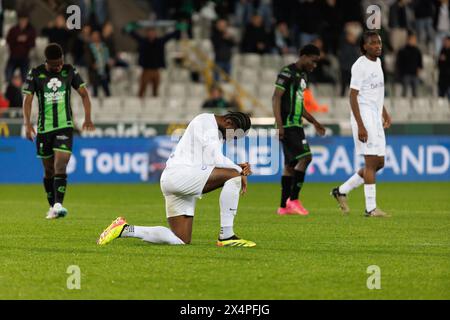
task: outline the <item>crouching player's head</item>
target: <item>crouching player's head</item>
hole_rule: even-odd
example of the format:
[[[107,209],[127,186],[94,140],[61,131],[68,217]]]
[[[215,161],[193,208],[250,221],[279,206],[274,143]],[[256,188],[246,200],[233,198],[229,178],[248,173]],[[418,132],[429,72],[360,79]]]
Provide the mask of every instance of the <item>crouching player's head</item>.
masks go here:
[[[219,129],[221,132],[225,140],[238,139],[245,137],[248,133],[251,126],[251,121],[249,115],[241,112],[230,112],[225,115],[224,116],[222,124],[223,125],[219,125]]]

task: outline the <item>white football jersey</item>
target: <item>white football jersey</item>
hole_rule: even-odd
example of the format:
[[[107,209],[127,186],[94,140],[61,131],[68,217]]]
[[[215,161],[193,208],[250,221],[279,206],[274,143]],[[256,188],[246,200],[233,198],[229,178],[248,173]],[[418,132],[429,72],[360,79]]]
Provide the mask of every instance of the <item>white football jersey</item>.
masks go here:
[[[376,112],[381,118],[383,109],[385,89],[384,86],[384,77],[380,59],[378,57],[376,61],[369,60],[366,56],[361,56],[353,65],[351,71],[351,77],[350,88],[354,89],[359,91],[357,98],[361,113],[363,114],[367,112]]]
[[[221,138],[215,115],[213,114],[204,113],[197,116],[190,122],[174,151],[170,156],[166,163],[166,168],[186,166],[201,167],[213,166],[219,168],[231,168],[236,170],[240,173],[242,169],[230,159],[225,156],[222,151],[223,145],[223,139]]]

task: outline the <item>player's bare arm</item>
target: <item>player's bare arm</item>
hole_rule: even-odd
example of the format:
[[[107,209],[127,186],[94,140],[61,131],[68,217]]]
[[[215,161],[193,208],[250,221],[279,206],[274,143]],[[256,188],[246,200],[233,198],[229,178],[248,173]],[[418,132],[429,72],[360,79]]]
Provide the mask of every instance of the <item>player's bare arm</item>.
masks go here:
[[[302,116],[309,122],[314,125],[315,128],[317,133],[321,136],[324,136],[325,134],[325,127],[321,124],[305,109],[303,109],[303,111]]]
[[[390,116],[385,107],[386,106],[383,106],[383,110],[382,114],[383,118],[383,128],[386,129],[390,127],[392,123],[391,117]]]
[[[276,88],[273,95],[272,99],[272,103],[273,111],[278,131],[279,138],[281,141],[284,137],[284,130],[283,123],[281,115],[281,100],[284,93],[284,90],[280,89],[281,88]]]
[[[35,130],[31,122],[31,113],[33,97],[35,95],[31,94],[26,94],[25,97],[23,105],[23,112],[24,122],[26,133],[26,138],[31,141],[33,141],[36,134]]]
[[[367,142],[368,138],[368,134],[361,117],[359,105],[357,99],[357,98],[359,91],[352,88],[350,90],[350,101],[351,109],[358,126],[358,139],[363,143]]]
[[[88,92],[85,87],[82,87],[77,90],[80,95],[82,99],[83,106],[85,111],[85,118],[84,122],[82,126],[82,130],[91,131],[95,130],[95,127],[91,119],[91,104]]]

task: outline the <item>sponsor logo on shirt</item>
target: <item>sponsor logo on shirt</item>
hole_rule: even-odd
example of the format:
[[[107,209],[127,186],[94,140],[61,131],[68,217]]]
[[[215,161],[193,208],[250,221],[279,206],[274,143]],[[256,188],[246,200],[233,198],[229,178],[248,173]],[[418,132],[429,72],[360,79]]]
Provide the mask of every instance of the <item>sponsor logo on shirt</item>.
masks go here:
[[[62,82],[57,78],[52,78],[47,84],[47,88],[53,91],[54,92],[48,92],[44,93],[44,95],[46,103],[56,103],[64,100],[65,98],[66,91],[58,91],[58,89],[62,86]]]
[[[371,83],[370,85],[371,89],[375,89],[379,88],[384,87],[384,82],[381,82],[377,83]]]

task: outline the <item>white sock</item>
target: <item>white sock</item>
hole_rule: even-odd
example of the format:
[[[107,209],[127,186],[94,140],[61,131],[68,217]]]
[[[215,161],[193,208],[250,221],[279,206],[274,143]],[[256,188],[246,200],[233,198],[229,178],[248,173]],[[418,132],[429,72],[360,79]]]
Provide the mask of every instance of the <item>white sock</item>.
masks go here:
[[[233,228],[234,220],[237,211],[239,199],[239,195],[241,188],[241,176],[227,180],[222,189],[220,196],[220,213],[221,229],[219,237],[221,239],[226,239],[232,237],[234,234]]]
[[[124,229],[123,233],[122,233],[121,237],[130,237],[139,238],[145,241],[153,243],[162,244],[170,244],[175,245],[184,244],[184,242],[180,239],[168,228],[160,226],[153,227],[137,226],[132,226],[130,225]]]
[[[370,212],[376,208],[376,185],[374,184],[365,184],[364,187],[365,199],[366,207],[366,211],[369,212]]]
[[[343,194],[347,194],[354,189],[358,187],[364,183],[364,179],[357,173],[354,174],[354,175],[349,178],[346,182],[339,187],[339,192]]]

